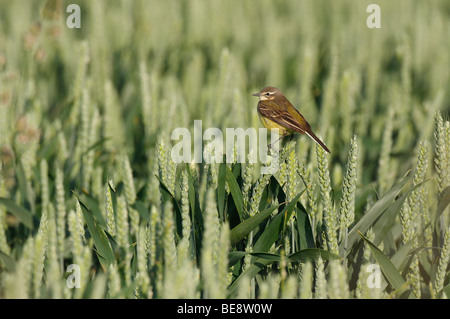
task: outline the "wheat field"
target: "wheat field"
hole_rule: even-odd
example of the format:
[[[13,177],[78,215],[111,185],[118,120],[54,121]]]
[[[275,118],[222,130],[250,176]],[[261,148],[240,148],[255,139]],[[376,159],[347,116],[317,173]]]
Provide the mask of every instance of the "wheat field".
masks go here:
[[[166,0],[79,0],[80,28],[69,28],[71,13],[63,0],[17,1],[0,0],[0,298],[240,298],[363,299],[384,298],[446,298],[450,296],[450,93],[450,2],[446,1],[375,1]],[[194,120],[201,120],[204,128],[261,128],[253,94],[268,85],[280,88],[332,151],[328,155],[305,135],[283,141],[276,174],[262,174],[265,163],[233,160],[229,163],[175,163],[170,152],[176,142],[170,137],[175,128],[185,128],[194,133]],[[372,3],[380,5],[380,28],[369,28],[367,7]],[[204,157],[213,152],[207,140],[202,142]]]

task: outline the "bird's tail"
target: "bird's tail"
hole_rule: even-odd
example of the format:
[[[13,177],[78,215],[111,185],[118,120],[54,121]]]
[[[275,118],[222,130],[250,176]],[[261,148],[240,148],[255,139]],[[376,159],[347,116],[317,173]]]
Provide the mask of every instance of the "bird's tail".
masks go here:
[[[327,152],[330,153],[330,151],[324,143],[310,130],[309,132],[304,132],[311,138]]]

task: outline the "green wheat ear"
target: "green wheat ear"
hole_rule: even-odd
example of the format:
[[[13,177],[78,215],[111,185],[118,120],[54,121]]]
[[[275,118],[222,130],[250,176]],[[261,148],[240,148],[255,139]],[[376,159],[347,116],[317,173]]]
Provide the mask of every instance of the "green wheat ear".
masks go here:
[[[189,181],[187,171],[183,170],[181,174],[181,184],[180,188],[181,200],[181,205],[182,231],[182,238],[188,239],[190,235],[191,229],[191,222],[189,212],[190,214],[189,193]]]
[[[254,187],[252,193],[252,197],[251,195],[250,200],[249,217],[253,216],[258,213],[259,208],[259,204],[265,188],[269,182],[271,175],[267,174],[265,174],[260,176]]]
[[[64,175],[61,167],[58,166],[56,169],[55,185],[56,197],[56,229],[58,245],[58,254],[60,259],[64,258],[63,257],[65,246],[66,222],[66,211],[65,200],[64,179]]]
[[[295,140],[292,146],[292,150],[290,151],[286,161],[287,166],[289,169],[287,176],[286,194],[287,196],[285,200],[290,201],[296,196],[297,192],[298,181],[297,178],[297,171],[298,163],[296,154],[295,149]]]
[[[327,291],[327,284],[325,272],[325,267],[323,259],[320,257],[316,260],[315,265],[315,291],[314,298],[317,299],[326,299],[328,294]]]
[[[350,296],[349,287],[347,283],[347,279],[346,270],[344,266],[339,262],[341,261],[333,260],[330,263],[330,268],[329,289],[330,287],[329,294],[330,299],[348,299]]]
[[[122,194],[117,197],[117,207],[116,220],[117,238],[117,242],[120,247],[127,247],[129,243],[128,235],[129,233],[128,210],[126,200]]]
[[[325,227],[325,232],[328,248],[332,253],[338,254],[337,229],[337,218],[332,202],[330,192],[331,194],[331,188],[330,175],[328,165],[328,161],[325,155],[325,152],[320,146],[316,145],[316,150],[318,166],[318,175],[320,188],[320,192],[322,197],[323,214],[323,218]]]
[[[445,234],[442,248],[439,259],[439,263],[436,275],[434,286],[434,294],[436,295],[441,292],[443,287],[444,287],[444,283],[446,279],[447,270],[450,260],[450,227],[448,227]]]
[[[204,216],[204,222],[205,228],[203,234],[201,261],[201,270],[202,280],[205,290],[206,298],[218,298],[223,294],[217,285],[217,272],[219,233],[219,224],[217,208],[212,187],[207,189],[206,206]]]
[[[36,236],[34,241],[35,247],[35,251],[33,263],[33,294],[34,298],[40,298],[41,294],[41,290],[42,280],[44,272],[44,265],[46,250],[46,235],[40,232],[38,232]]]
[[[249,154],[245,167],[243,171],[243,184],[242,188],[243,200],[243,205],[244,209],[248,216],[249,207],[248,207],[250,199],[250,191],[252,187],[253,183],[253,177],[255,164],[251,163],[250,160],[251,155]]]
[[[311,299],[312,297],[313,277],[313,267],[311,263],[312,262],[307,262],[307,263],[303,265],[301,272],[301,281],[299,291],[299,298],[302,299]]]
[[[6,210],[1,204],[0,207],[0,251],[4,252],[4,253],[9,255],[10,251],[10,248],[7,242],[6,233],[7,226],[6,223]],[[6,190],[2,176],[2,164],[0,161],[0,198],[6,197]]]
[[[142,294],[146,297],[148,297],[150,292],[149,288],[150,284],[150,278],[148,274],[148,262],[147,264],[148,258],[146,238],[146,229],[142,225],[139,229],[137,236],[137,242],[138,272],[136,275],[136,279],[140,294]]]
[[[419,145],[419,152],[413,181],[414,185],[417,185],[424,181],[427,171],[428,166],[429,150],[429,144],[426,140],[422,140]],[[424,193],[424,187],[420,187],[420,188],[413,191],[409,199],[410,206],[415,210],[415,216],[419,216],[418,215],[421,209],[423,209]]]
[[[76,213],[72,210],[70,210],[68,216],[68,223],[70,234],[70,239],[72,246],[72,253],[74,257],[75,260],[79,259],[82,255],[83,246],[82,239],[82,235],[79,229],[78,217],[77,217]]]
[[[438,190],[438,197],[440,198],[444,189],[449,183],[449,158],[449,149],[450,142],[446,140],[447,134],[441,112],[435,112],[435,129],[434,133],[435,141],[435,151],[436,155],[435,160],[435,167],[437,172]]]
[[[350,150],[348,155],[347,166],[344,178],[342,189],[342,194],[340,204],[340,210],[339,217],[340,223],[341,233],[346,229],[353,223],[355,216],[355,197],[357,178],[358,147],[356,135],[351,140]]]
[[[112,180],[111,180],[106,183],[104,187],[105,193],[105,205],[106,213],[107,229],[108,233],[112,236],[116,236],[116,224],[114,211],[111,193],[110,186],[111,188],[113,184]]]
[[[125,197],[129,205],[133,205],[135,203],[136,199],[136,192],[133,177],[133,175],[130,163],[128,156],[125,154],[121,156],[120,167],[121,178],[124,184],[125,190]]]

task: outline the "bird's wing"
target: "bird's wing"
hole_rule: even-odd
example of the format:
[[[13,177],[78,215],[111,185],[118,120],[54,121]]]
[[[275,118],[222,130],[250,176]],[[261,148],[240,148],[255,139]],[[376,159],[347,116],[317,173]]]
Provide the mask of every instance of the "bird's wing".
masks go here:
[[[258,110],[260,114],[268,119],[273,121],[280,125],[297,132],[303,133],[310,131],[310,126],[299,112],[292,107],[296,113],[292,114],[288,111],[288,107],[271,102],[272,101],[260,101],[258,104]]]
[[[260,114],[268,119],[273,121],[287,128],[301,133],[306,134],[322,147],[325,151],[330,152],[326,145],[313,133],[311,128],[309,124],[299,112],[291,105],[284,103],[280,105],[267,100],[265,101],[260,101],[258,104],[258,110]]]

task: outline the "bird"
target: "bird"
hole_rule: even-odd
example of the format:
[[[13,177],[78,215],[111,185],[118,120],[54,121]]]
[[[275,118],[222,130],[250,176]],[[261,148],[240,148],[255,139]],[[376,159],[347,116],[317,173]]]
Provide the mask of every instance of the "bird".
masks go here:
[[[251,95],[259,97],[257,108],[258,113],[263,126],[270,130],[275,129],[279,129],[280,138],[297,133],[306,134],[311,138],[327,152],[330,153],[330,151],[327,147],[313,132],[309,124],[302,115],[290,102],[279,89],[268,85],[259,92]]]

